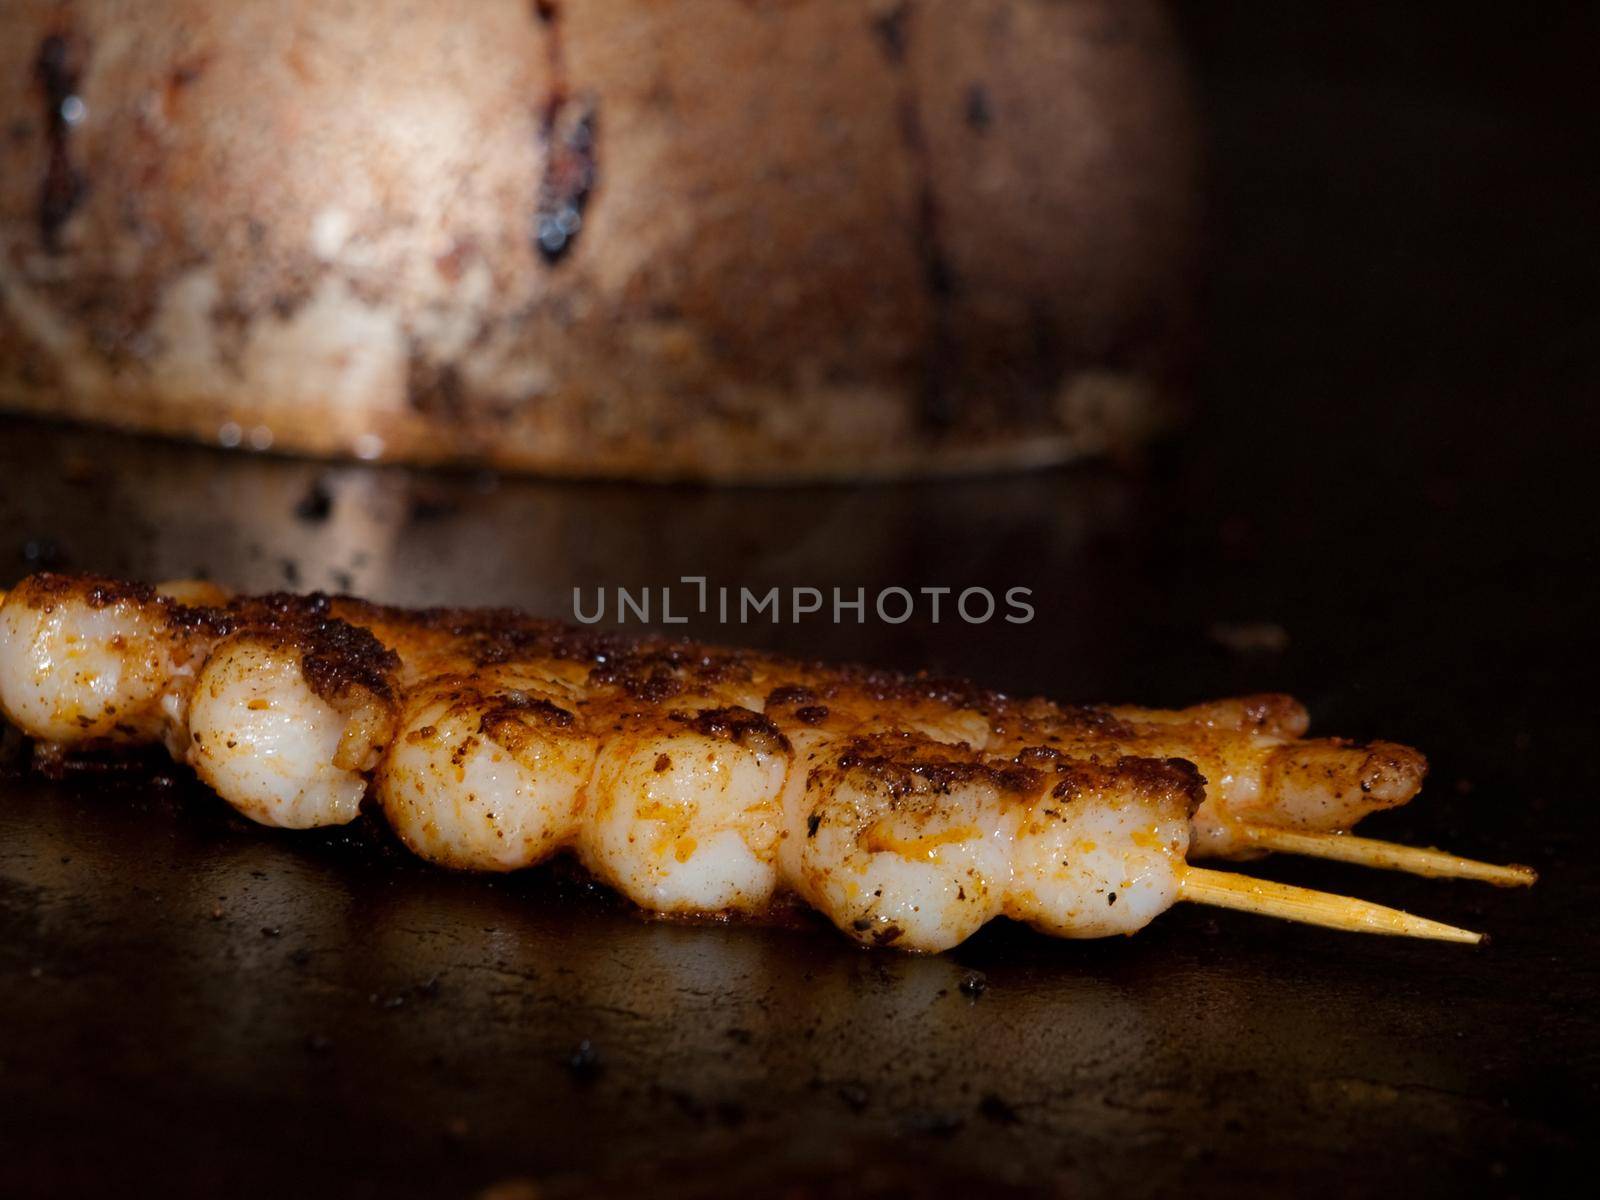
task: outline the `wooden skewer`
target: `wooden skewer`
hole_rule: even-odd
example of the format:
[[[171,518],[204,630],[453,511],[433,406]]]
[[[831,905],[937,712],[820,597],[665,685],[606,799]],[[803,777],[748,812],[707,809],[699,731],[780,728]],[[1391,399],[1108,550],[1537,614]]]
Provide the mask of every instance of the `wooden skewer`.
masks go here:
[[[1310,832],[1259,825],[1244,825],[1237,828],[1249,842],[1264,849],[1334,860],[1377,868],[1403,871],[1427,877],[1472,879],[1503,887],[1532,885],[1539,878],[1532,868],[1518,864],[1498,865],[1465,858],[1433,848],[1415,847],[1341,833]]]
[[[1341,930],[1476,944],[1485,941],[1484,935],[1365,901],[1236,874],[1190,866],[1185,868],[1180,885],[1181,898],[1191,902],[1238,910]]]

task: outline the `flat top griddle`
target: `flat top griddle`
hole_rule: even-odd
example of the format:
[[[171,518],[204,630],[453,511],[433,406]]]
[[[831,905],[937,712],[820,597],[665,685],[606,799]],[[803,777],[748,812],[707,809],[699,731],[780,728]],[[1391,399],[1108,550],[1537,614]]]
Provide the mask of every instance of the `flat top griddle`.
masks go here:
[[[653,925],[558,868],[501,879],[456,876],[413,862],[370,825],[304,836],[253,829],[170,767],[48,781],[10,768],[0,785],[0,1193],[407,1196],[1097,1194],[1535,1194],[1585,1157],[1600,1096],[1596,765],[1592,398],[1598,385],[1595,181],[1571,175],[1593,136],[1564,126],[1573,29],[1549,28],[1490,91],[1457,60],[1408,57],[1425,31],[1371,43],[1382,79],[1348,74],[1344,46],[1389,26],[1380,14],[1325,15],[1333,49],[1307,48],[1261,13],[1186,17],[1213,107],[1220,243],[1195,430],[1132,468],[874,489],[723,491],[553,484],[247,457],[13,421],[0,423],[0,581],[48,564],[158,577],[206,572],[244,587],[347,588],[402,603],[511,603],[562,616],[575,587],[661,585],[691,574],[736,586],[1031,586],[1040,610],[1034,625],[686,625],[693,635],[963,674],[1015,691],[1160,704],[1279,687],[1307,700],[1318,729],[1418,744],[1434,763],[1422,798],[1367,825],[1374,834],[1539,866],[1544,880],[1525,894],[1279,859],[1260,874],[1357,894],[1491,932],[1481,950],[1342,935],[1180,907],[1131,940],[1059,943],[1002,923],[935,959],[863,953],[822,929]],[[1456,12],[1469,66],[1497,44],[1498,16]]]

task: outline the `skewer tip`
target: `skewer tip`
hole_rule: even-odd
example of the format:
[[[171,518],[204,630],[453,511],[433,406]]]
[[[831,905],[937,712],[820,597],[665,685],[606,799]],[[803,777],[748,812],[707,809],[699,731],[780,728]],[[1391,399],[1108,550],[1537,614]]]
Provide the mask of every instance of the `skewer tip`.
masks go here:
[[[1494,864],[1467,858],[1434,848],[1410,846],[1346,833],[1309,831],[1254,824],[1244,824],[1237,827],[1246,844],[1257,848],[1339,861],[1380,869],[1397,870],[1426,877],[1471,879],[1501,887],[1531,886],[1539,879],[1536,870],[1521,864]]]
[[[1486,935],[1358,899],[1236,874],[1191,866],[1186,868],[1180,884],[1180,896],[1187,901],[1341,930],[1478,945],[1487,944]]]

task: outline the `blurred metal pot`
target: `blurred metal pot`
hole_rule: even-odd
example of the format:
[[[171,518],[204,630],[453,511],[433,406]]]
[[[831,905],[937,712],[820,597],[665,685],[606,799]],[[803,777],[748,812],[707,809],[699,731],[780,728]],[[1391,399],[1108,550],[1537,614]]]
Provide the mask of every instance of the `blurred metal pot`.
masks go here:
[[[881,476],[1034,465],[1122,446],[1164,419],[1187,323],[1193,163],[1190,110],[1172,30],[1155,0],[795,0],[785,3],[522,0],[316,5],[274,0],[10,1],[0,25],[0,405],[229,444],[333,456],[471,461],[558,474],[749,479]]]

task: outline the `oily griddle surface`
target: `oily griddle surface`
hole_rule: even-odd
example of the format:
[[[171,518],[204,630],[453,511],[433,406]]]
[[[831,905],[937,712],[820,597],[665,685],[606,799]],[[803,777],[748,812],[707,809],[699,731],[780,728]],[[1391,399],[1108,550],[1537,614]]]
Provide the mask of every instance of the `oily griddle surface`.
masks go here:
[[[1534,1194],[1586,1158],[1597,1098],[1595,661],[1591,403],[1597,387],[1595,183],[1570,169],[1594,150],[1575,122],[1583,29],[1529,29],[1516,57],[1503,56],[1500,10],[1453,9],[1450,39],[1358,5],[1323,14],[1315,44],[1257,6],[1218,5],[1185,17],[1213,123],[1217,250],[1199,392],[1207,412],[1188,439],[1133,469],[862,490],[717,491],[540,484],[233,456],[16,422],[0,423],[0,583],[43,564],[161,577],[206,571],[243,587],[342,587],[400,603],[515,603],[552,616],[570,612],[572,586],[664,585],[687,573],[734,585],[1033,587],[1040,613],[1033,625],[684,626],[692,635],[969,675],[1009,690],[1158,704],[1274,687],[1301,694],[1321,731],[1394,738],[1426,749],[1435,770],[1416,804],[1370,822],[1371,832],[1540,867],[1539,887],[1516,893],[1280,859],[1259,873],[1362,895],[1491,932],[1485,950],[1360,938],[1180,907],[1131,940],[1057,943],[1001,923],[937,959],[863,953],[822,929],[651,925],[556,868],[499,880],[449,875],[406,858],[372,827],[302,836],[250,828],[169,768],[48,781],[11,769],[0,782],[0,1194],[408,1196],[1164,1194]]]

